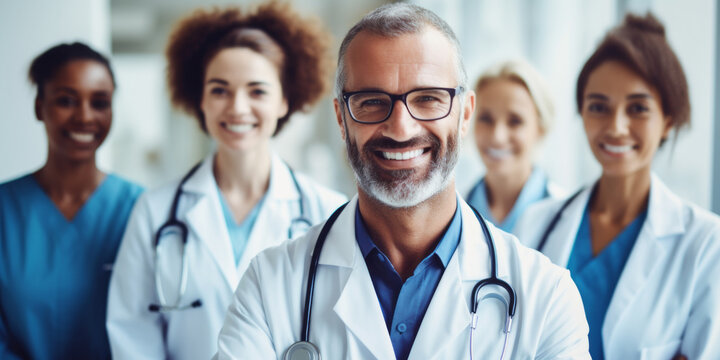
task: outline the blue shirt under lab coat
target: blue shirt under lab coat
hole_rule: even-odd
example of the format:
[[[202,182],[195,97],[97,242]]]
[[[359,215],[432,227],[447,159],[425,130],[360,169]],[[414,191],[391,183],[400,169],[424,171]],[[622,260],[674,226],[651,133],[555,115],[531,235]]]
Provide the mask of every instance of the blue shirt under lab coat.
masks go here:
[[[355,220],[356,238],[368,268],[381,308],[395,353],[397,359],[407,359],[426,311],[444,271],[459,243],[462,227],[462,219],[458,203],[453,219],[433,252],[424,259],[415,269],[412,276],[403,281],[387,257],[374,243],[368,233],[358,207]]]
[[[0,185],[0,359],[110,359],[110,352],[105,327],[108,285],[113,263],[131,208],[143,189],[110,173],[71,220],[66,219],[30,173]]]
[[[487,195],[488,189],[483,177],[472,189],[467,196],[467,202],[477,210],[483,217],[491,222],[504,231],[508,232],[512,232],[517,221],[528,206],[536,202],[544,199],[550,196],[548,189],[548,179],[545,173],[538,168],[533,168],[532,173],[524,185],[512,209],[501,223],[496,220],[491,213]]]
[[[231,242],[236,266],[238,265],[246,247],[256,220],[265,200],[265,196],[263,196],[246,217],[239,225],[235,220],[234,215],[222,193],[218,187],[218,195],[221,205],[225,222]]]
[[[597,256],[593,256],[591,241],[591,231],[588,205],[584,212],[568,262],[567,266],[582,298],[589,327],[589,333],[590,353],[593,360],[604,360],[602,333],[602,329],[606,313],[623,269],[647,215],[647,211],[644,211],[634,220],[604,249]]]

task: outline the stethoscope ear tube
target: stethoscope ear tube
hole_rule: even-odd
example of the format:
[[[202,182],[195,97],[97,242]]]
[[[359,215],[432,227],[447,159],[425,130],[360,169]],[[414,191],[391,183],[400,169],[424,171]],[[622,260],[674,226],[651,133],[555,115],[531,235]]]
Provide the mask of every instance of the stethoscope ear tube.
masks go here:
[[[491,271],[490,277],[477,282],[472,291],[471,308],[472,313],[476,313],[478,304],[477,296],[481,288],[487,285],[496,285],[502,287],[507,293],[509,298],[508,311],[508,316],[511,317],[515,316],[517,302],[516,299],[516,294],[513,288],[506,282],[497,277],[497,268],[496,263],[497,261],[493,238],[492,237],[485,221],[479,213],[474,207],[470,206],[481,225],[488,248],[490,253]]]
[[[565,201],[561,207],[554,216],[543,234],[539,243],[536,249],[541,253],[550,235],[558,223],[561,216],[564,211],[569,205],[585,188],[582,188],[579,190]]]
[[[311,259],[310,268],[308,274],[308,278],[305,303],[304,305],[303,326],[301,330],[301,342],[309,342],[312,300],[314,292],[314,286],[319,257],[325,241],[332,226],[348,203],[345,203],[335,210],[326,222],[321,230],[316,242]]]

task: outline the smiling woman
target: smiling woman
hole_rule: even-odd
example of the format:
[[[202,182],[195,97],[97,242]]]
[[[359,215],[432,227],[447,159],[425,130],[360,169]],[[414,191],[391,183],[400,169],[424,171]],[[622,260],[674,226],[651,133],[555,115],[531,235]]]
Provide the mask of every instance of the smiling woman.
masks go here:
[[[577,108],[582,116],[587,140],[595,158],[602,166],[602,174],[595,184],[567,200],[546,202],[529,209],[520,221],[518,235],[527,245],[538,246],[552,261],[569,269],[582,297],[589,326],[590,353],[593,359],[678,358],[681,354],[690,359],[716,358],[720,348],[713,339],[720,337],[720,287],[717,280],[720,274],[720,219],[674,195],[652,171],[653,158],[672,131],[689,124],[690,107],[687,82],[681,65],[666,39],[664,26],[652,15],[640,16],[628,15],[623,24],[610,31],[583,67],[577,82]]]
[[[0,290],[0,359],[38,358],[110,358],[110,351],[104,326],[108,284],[113,263],[132,206],[142,189],[112,174],[105,174],[96,167],[96,151],[106,138],[112,124],[112,101],[115,83],[108,59],[83,44],[59,44],[36,57],[30,68],[30,79],[37,87],[35,111],[38,120],[44,124],[47,135],[48,151],[46,164],[38,171],[0,185]]]
[[[261,250],[302,234],[312,225],[323,220],[345,200],[344,196],[323,187],[290,169],[271,149],[269,140],[287,124],[291,115],[314,104],[327,88],[330,67],[327,50],[327,35],[314,20],[302,18],[286,4],[270,2],[249,11],[233,8],[209,11],[199,10],[180,21],[171,35],[166,53],[168,62],[168,82],[172,103],[196,117],[200,126],[216,143],[217,149],[181,180],[150,192],[141,199],[132,216],[118,256],[118,270],[111,281],[108,326],[113,357],[131,359],[146,357],[184,359],[210,358],[216,351],[218,334],[233,293],[250,260]],[[164,250],[173,245],[184,250],[172,253]],[[165,229],[180,230],[181,236]]]
[[[478,101],[475,126],[475,141],[482,160],[487,170],[483,178],[478,181],[468,194],[467,201],[477,209],[485,217],[505,231],[512,232],[518,219],[531,204],[549,197],[556,198],[563,195],[563,191],[550,181],[543,170],[534,165],[534,155],[540,143],[549,131],[554,117],[554,108],[548,87],[538,72],[528,62],[517,60],[502,62],[488,68],[479,78],[475,87]]]

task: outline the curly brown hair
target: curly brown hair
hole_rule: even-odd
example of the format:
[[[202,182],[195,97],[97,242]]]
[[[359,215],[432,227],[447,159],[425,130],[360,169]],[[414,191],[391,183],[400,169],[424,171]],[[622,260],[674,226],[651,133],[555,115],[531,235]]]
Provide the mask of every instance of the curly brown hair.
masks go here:
[[[278,121],[274,136],[280,131],[294,112],[305,110],[319,100],[328,88],[330,73],[334,70],[329,54],[330,36],[316,19],[303,18],[286,3],[271,1],[245,12],[236,7],[216,8],[209,10],[199,9],[178,22],[171,34],[166,52],[168,62],[167,77],[172,103],[179,108],[196,117],[203,131],[207,132],[204,116],[200,107],[202,99],[204,78],[207,65],[220,50],[235,47],[246,47],[264,56],[278,67],[283,93],[288,103],[288,113]],[[277,48],[283,53],[278,56]]]

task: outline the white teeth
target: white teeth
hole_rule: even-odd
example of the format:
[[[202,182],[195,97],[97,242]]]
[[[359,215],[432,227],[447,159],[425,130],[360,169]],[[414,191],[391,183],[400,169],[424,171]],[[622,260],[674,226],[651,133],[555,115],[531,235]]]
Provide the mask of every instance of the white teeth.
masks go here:
[[[405,160],[412,159],[422,154],[424,150],[420,149],[416,149],[418,150],[414,150],[405,152],[382,152],[383,156],[385,159],[394,160]]]
[[[489,156],[498,159],[502,159],[511,156],[512,152],[508,149],[503,149],[489,148],[485,151]]]
[[[618,146],[606,144],[601,144],[602,147],[609,152],[614,153],[618,153],[618,154],[627,152],[631,150],[632,150],[632,145],[622,145]]]
[[[91,133],[70,132],[69,133],[70,138],[77,142],[88,143],[93,141],[94,139],[94,135],[95,134]]]
[[[225,127],[229,130],[236,133],[246,133],[250,131],[254,128],[254,124],[226,124]]]

